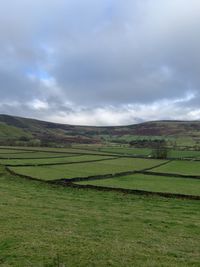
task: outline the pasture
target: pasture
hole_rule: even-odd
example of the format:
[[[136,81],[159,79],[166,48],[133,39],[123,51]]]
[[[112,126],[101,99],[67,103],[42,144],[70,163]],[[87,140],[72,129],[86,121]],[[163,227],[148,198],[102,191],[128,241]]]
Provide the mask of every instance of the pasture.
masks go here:
[[[113,153],[126,155],[139,156],[137,155],[142,156],[147,156],[151,155],[151,149],[147,148],[136,148],[120,147],[107,147],[103,148],[99,148],[99,150],[98,151],[110,153]]]
[[[175,177],[170,177],[150,175],[141,174],[136,174],[113,178],[96,180],[79,182],[76,184],[85,185],[91,185],[116,188],[131,189],[142,190],[154,192],[162,192],[178,194],[193,195],[200,196],[200,181],[196,179],[179,178]]]
[[[10,167],[11,170],[18,174],[25,175],[39,179],[44,180],[54,180],[63,178],[70,179],[78,177],[98,176],[99,175],[113,174],[132,171],[137,171],[142,170],[147,168],[151,168],[165,162],[161,160],[147,159],[127,158],[109,159],[105,158],[105,159],[101,161],[82,163],[71,164],[61,165],[43,166],[39,167],[38,166],[26,167]]]
[[[169,153],[169,157],[176,158],[199,158],[200,156],[200,151],[184,150],[171,150]]]
[[[200,161],[176,161],[176,160],[171,162],[166,165],[161,166],[153,169],[154,172],[166,173],[173,174],[179,174],[187,176],[187,175],[191,175],[198,176],[200,177]]]
[[[57,164],[62,163],[60,164],[65,164],[79,162],[94,161],[111,159],[114,158],[110,156],[90,155],[82,155],[76,154],[78,155],[74,155],[68,154],[70,155],[63,155],[41,158],[34,158],[28,159],[30,158],[18,159],[9,159],[11,160],[5,159],[0,159],[0,163],[4,165],[8,165],[12,166],[19,165],[31,165],[36,166],[44,164],[48,164],[50,165]]]
[[[129,194],[118,192],[108,192],[112,188],[142,190],[149,192],[156,192],[178,194],[189,196],[200,197],[200,179],[188,179],[187,175],[200,175],[200,162],[188,160],[161,160],[149,158],[142,150],[138,158],[134,154],[128,153],[121,148],[120,153],[118,149],[97,151],[95,145],[94,148],[14,148],[4,147],[0,149],[0,243],[0,266],[4,267],[17,266],[23,267],[30,266],[46,267],[65,266],[103,266],[134,266],[138,267],[199,266],[200,245],[200,201],[182,198],[166,198],[155,196]],[[79,177],[80,181],[71,183],[83,188],[74,188],[67,185],[59,184],[60,179],[70,180]],[[108,191],[100,191],[84,188],[84,185],[106,187]],[[183,174],[187,177],[176,177],[172,174]],[[19,177],[23,175],[34,179],[32,180]]]
[[[1,170],[0,181],[1,193],[0,212],[1,216],[0,223],[0,261],[2,267],[13,266],[58,266],[58,262],[67,266],[128,266],[150,266],[159,267],[178,266],[182,267],[191,266],[199,266],[199,247],[200,211],[198,202],[173,199],[169,200],[155,197],[151,198],[107,192],[98,192],[90,190],[80,190],[49,185],[14,177]]]

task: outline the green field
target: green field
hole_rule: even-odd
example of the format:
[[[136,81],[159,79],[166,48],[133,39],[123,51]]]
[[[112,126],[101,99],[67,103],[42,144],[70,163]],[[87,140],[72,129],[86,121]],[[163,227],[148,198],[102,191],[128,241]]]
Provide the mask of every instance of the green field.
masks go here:
[[[71,154],[75,153],[80,154],[98,154],[103,155],[101,154],[114,155],[119,155],[136,156],[147,157],[151,155],[152,153],[152,149],[148,148],[140,148],[118,147],[100,147],[95,145],[85,146],[75,146],[71,148],[47,148],[41,147],[43,148],[37,147],[23,147],[23,151],[19,146],[14,149],[13,149],[9,147],[1,147],[0,150],[0,158],[3,157],[8,157],[10,153],[10,157],[16,157],[20,156],[24,157],[28,156],[27,153],[32,155],[36,153],[43,153],[47,154],[64,153]],[[200,156],[200,151],[184,150],[176,150],[170,149],[168,155],[168,157],[177,158],[199,158]]]
[[[0,266],[5,267],[19,267],[35,266],[40,267],[49,266],[53,267],[58,266],[57,257],[63,266],[77,267],[94,266],[102,267],[106,266],[147,267],[178,267],[199,266],[200,244],[200,207],[197,201],[181,200],[131,196],[115,193],[81,190],[51,186],[10,176],[1,169],[0,178],[0,215]]]
[[[122,177],[118,177],[114,178],[97,180],[78,182],[77,184],[84,185],[91,185],[107,187],[117,188],[142,190],[156,192],[163,192],[180,194],[193,195],[200,196],[200,181],[195,179],[180,178],[170,177],[158,176],[139,174],[133,174],[135,175],[130,175]]]
[[[24,153],[24,150],[20,150],[19,148],[19,150],[11,149],[6,149],[0,148],[0,155],[3,154],[15,154],[20,153],[18,154],[23,153]]]
[[[90,148],[86,147],[80,148],[76,147],[62,148],[56,148],[50,147],[52,148],[44,147],[23,147],[23,150],[21,150],[21,147],[15,147],[15,149],[13,150],[12,147],[8,147],[4,146],[2,147],[1,147],[0,151],[3,149],[9,153],[9,151],[14,151],[16,152],[21,151],[19,152],[24,151],[24,153],[29,152],[36,152],[43,153],[41,152],[48,153],[67,153],[85,154],[96,154],[105,155],[114,154],[114,151],[113,153],[100,151],[94,146],[96,148]]]
[[[102,160],[106,160],[114,157],[105,156],[87,155],[74,155],[62,156],[62,153],[61,155],[53,157],[50,157],[42,159],[36,159],[38,158],[32,159],[17,159],[7,160],[3,159],[2,161],[0,158],[0,163],[4,165],[24,165],[31,164],[35,165],[42,164],[48,164],[65,163],[78,162],[85,161]]]
[[[27,133],[25,130],[17,128],[17,127],[9,125],[7,125],[4,123],[0,122],[0,137],[1,139],[5,139],[9,136],[10,139],[14,139],[19,138],[22,136],[24,136],[30,138],[32,137],[32,134],[31,133]]]
[[[119,157],[122,155],[134,155],[133,150],[144,156],[147,150],[134,150],[127,148],[113,148],[100,151],[95,146],[88,148],[29,148],[25,151],[6,148],[0,149],[0,165],[0,231],[0,266],[5,267],[87,267],[101,267],[108,266],[119,267],[123,266],[130,267],[180,267],[199,267],[200,247],[200,205],[198,200],[172,199],[157,197],[130,195],[118,192],[102,192],[90,189],[78,189],[53,185],[38,181],[32,181],[7,172],[4,165],[12,165],[9,169],[18,174],[25,175],[45,181],[50,181],[65,178],[65,179],[112,174],[113,178],[97,180],[78,182],[79,185],[92,185],[110,188],[134,189],[155,192],[182,194],[196,196],[200,196],[200,180],[194,179],[147,175],[139,173],[117,177],[113,174],[132,171],[141,171],[152,167],[149,171],[190,175],[200,175],[200,162],[175,160],[171,161],[146,158]],[[14,165],[30,165],[34,166],[18,167]],[[36,166],[39,164],[50,164],[46,166]],[[191,152],[191,157],[196,157],[196,154]],[[52,165],[61,163],[63,165]]]
[[[170,173],[186,175],[193,175],[200,176],[200,162],[198,161],[173,161],[169,163],[160,167],[156,168],[152,170],[153,172]]]
[[[171,150],[170,149],[169,154],[168,156],[174,158],[195,158],[200,157],[200,151],[183,150],[182,150]]]
[[[74,155],[75,154],[67,153],[63,153],[41,152],[23,152],[25,153],[9,154],[0,154],[0,159],[18,159],[19,157],[19,159],[36,158],[34,159],[41,158],[49,158],[53,157],[68,156]],[[77,155],[79,155],[78,152]]]
[[[67,125],[5,115],[0,115],[0,174],[0,267],[200,267],[200,121],[154,121],[124,126],[85,126]],[[151,157],[164,158],[166,159],[155,159]],[[193,175],[199,177],[188,177]]]
[[[106,147],[102,148],[99,148],[98,152],[99,151],[111,153],[114,153],[126,155],[131,155],[135,156],[136,155],[147,156],[151,154],[152,150],[148,148],[135,148],[119,147]]]
[[[152,155],[152,149],[148,148],[140,148],[120,147],[112,146],[114,147],[110,147],[102,146],[104,147],[92,146],[85,146],[85,148],[87,148],[88,151],[93,151],[109,153],[124,155],[135,156],[142,156],[147,157]],[[196,158],[200,157],[200,151],[188,150],[179,150],[169,149],[168,156],[170,158]],[[82,150],[84,148],[84,146],[82,146]],[[79,148],[80,150],[80,146],[76,148]]]
[[[117,159],[106,161],[87,163],[80,163],[69,165],[50,166],[34,167],[11,167],[10,169],[16,173],[25,175],[29,176],[43,180],[51,180],[65,178],[67,179],[77,177],[85,177],[89,176],[109,174],[113,174],[121,172],[132,171],[140,170],[158,165],[165,162],[161,160],[145,159],[119,158],[121,159]]]

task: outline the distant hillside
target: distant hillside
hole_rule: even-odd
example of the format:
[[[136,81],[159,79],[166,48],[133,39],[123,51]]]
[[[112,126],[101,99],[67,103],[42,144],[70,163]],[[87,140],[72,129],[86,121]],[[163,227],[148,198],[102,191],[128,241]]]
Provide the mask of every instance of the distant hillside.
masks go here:
[[[28,143],[34,145],[47,145],[50,143],[60,144],[81,143],[99,143],[108,140],[119,142],[129,141],[133,138],[146,137],[166,137],[170,138],[174,137],[179,138],[191,138],[199,141],[200,137],[200,121],[157,121],[125,126],[102,127],[86,126],[77,126],[47,122],[38,120],[5,115],[0,115],[0,143],[3,144],[22,143]]]

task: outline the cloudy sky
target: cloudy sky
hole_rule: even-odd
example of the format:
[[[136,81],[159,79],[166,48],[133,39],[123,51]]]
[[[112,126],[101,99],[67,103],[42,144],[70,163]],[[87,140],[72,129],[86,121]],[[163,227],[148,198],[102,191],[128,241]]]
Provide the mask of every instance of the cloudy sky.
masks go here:
[[[164,119],[176,119],[193,120],[200,119],[200,0],[194,0],[41,0],[0,0],[0,113],[29,117],[63,123],[91,125],[120,125],[137,123],[142,121]]]

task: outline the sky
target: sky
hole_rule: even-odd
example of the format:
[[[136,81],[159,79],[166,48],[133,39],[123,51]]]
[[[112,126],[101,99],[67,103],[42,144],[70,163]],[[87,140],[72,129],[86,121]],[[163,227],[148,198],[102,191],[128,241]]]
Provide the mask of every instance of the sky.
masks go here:
[[[21,116],[62,123],[88,125],[125,125],[148,121],[165,119],[188,120],[200,120],[200,0],[70,0],[0,0],[0,113]]]

